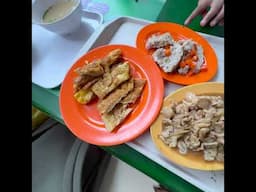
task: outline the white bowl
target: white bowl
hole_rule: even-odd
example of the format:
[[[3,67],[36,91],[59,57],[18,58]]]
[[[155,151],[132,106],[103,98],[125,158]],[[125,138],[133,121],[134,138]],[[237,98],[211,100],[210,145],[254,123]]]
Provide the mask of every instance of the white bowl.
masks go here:
[[[50,23],[44,23],[42,20],[43,15],[48,8],[57,2],[63,1],[67,1],[65,0],[35,0],[32,4],[32,22],[41,26],[48,30],[58,34],[63,35],[71,33],[79,29],[81,22],[82,13],[81,0],[72,0],[75,2],[75,6],[72,11],[61,19],[58,20]]]

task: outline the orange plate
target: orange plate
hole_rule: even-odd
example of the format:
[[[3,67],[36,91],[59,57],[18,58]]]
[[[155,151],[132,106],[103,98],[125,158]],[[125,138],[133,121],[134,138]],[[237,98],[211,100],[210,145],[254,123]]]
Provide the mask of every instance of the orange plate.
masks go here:
[[[154,121],[158,114],[163,100],[164,87],[160,72],[151,59],[144,53],[136,48],[123,45],[106,45],[92,50],[84,55],[79,59],[75,63],[68,72],[62,84],[60,94],[60,110],[65,123],[72,133],[82,140],[92,144],[106,146],[115,145],[130,141],[130,140],[134,139],[148,129],[152,122]],[[77,103],[73,96],[73,80],[77,75],[73,70],[83,65],[85,60],[91,61],[97,59],[102,58],[108,54],[111,51],[118,48],[122,49],[123,58],[128,61],[132,69],[132,73],[134,77],[139,77],[147,80],[147,81],[140,99],[132,112],[120,126],[110,133],[106,130],[104,124],[96,107],[97,105],[97,99],[88,104],[84,105]]]
[[[186,76],[175,73],[166,73],[159,68],[161,71],[162,77],[168,81],[183,85],[188,85],[201,82],[205,82],[211,79],[215,76],[218,67],[217,64],[217,58],[215,53],[213,49],[207,41],[201,36],[197,33],[190,29],[184,26],[173,23],[165,22],[159,22],[157,23],[149,24],[140,30],[137,36],[136,43],[137,48],[142,50],[151,56],[151,54],[145,47],[146,41],[152,34],[159,33],[168,32],[171,34],[175,41],[183,39],[191,39],[201,45],[204,49],[205,63],[207,66],[207,71],[202,71],[197,74],[190,76]]]
[[[156,120],[152,125],[150,129],[152,139],[154,143],[162,154],[166,157],[171,161],[179,165],[190,168],[194,169],[203,170],[224,170],[224,163],[218,162],[216,161],[212,162],[208,162],[203,159],[203,154],[201,153],[190,152],[185,155],[180,154],[176,148],[170,148],[162,142],[158,136],[162,130],[162,115],[160,114]],[[184,87],[174,92],[167,96],[164,100],[163,106],[169,106],[173,100],[180,102],[184,97],[187,92],[192,92],[196,94],[205,95],[203,94],[210,95],[224,95],[224,84],[216,82],[207,82],[205,83],[200,83]]]

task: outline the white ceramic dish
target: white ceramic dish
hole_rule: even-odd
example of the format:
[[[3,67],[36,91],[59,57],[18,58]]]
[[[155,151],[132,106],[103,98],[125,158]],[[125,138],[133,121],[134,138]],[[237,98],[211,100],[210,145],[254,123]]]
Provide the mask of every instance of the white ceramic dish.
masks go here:
[[[78,29],[80,27],[81,21],[82,11],[81,0],[73,0],[68,2],[65,0],[35,0],[32,4],[32,21],[33,23],[41,26],[48,30],[49,30],[58,34],[62,34],[63,35],[71,33]],[[73,5],[68,7],[72,8],[71,9],[68,14],[67,13],[64,17],[57,20],[53,22],[49,23],[42,22],[42,17],[49,9],[49,7],[53,7],[51,6],[57,3],[59,6],[60,4],[63,10],[63,4],[67,5]],[[62,9],[58,9],[59,11]],[[58,15],[60,14],[58,11]]]

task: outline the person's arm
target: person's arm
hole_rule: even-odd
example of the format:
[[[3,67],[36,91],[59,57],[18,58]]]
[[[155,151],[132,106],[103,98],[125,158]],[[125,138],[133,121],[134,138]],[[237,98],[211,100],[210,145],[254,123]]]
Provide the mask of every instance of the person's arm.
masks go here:
[[[198,0],[198,2],[197,6],[186,20],[184,24],[187,25],[197,16],[201,14],[202,15],[203,15],[203,18],[200,23],[201,26],[205,26],[208,24],[212,27],[216,25],[216,24],[223,25],[224,25],[224,0]],[[207,13],[207,8],[210,7],[209,11]],[[204,12],[205,13],[207,14],[204,15]]]

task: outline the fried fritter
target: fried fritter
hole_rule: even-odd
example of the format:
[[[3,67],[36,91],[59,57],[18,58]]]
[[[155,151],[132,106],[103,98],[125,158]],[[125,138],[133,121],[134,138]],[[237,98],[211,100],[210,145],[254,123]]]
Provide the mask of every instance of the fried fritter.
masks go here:
[[[73,88],[75,91],[76,92],[78,91],[83,87],[89,82],[93,80],[95,77],[83,75],[79,76],[78,76],[74,79],[73,84]]]
[[[135,103],[137,99],[138,98],[140,97],[143,89],[146,82],[146,80],[144,79],[134,79],[134,89],[125,97],[121,101],[122,104],[126,104]]]
[[[89,88],[101,78],[96,78],[94,79],[93,79],[85,84],[82,88],[84,90],[88,89]]]
[[[128,81],[123,83],[120,87],[116,89],[111,93],[104,99],[100,101],[99,102],[97,106],[97,107],[101,114],[110,112],[115,106],[116,104],[120,102],[122,98],[124,98],[132,89],[133,91],[134,85],[134,81],[135,80],[131,79]]]
[[[102,99],[108,94],[116,88],[122,83],[130,78],[130,68],[128,62],[124,62],[123,64],[120,64],[111,71],[109,75],[107,72],[107,74],[103,76],[103,78],[96,82],[92,87],[92,91],[101,99]],[[104,81],[108,81],[109,86],[106,86],[106,82]],[[111,84],[110,82],[111,79]],[[109,77],[110,76],[112,77]]]
[[[112,111],[108,113],[104,113],[102,116],[102,119],[106,127],[107,131],[111,132],[120,124],[121,124],[130,113],[132,110],[132,108],[127,108],[127,105],[123,105],[119,103],[118,103]]]
[[[92,92],[90,88],[85,90],[84,89],[80,89],[79,91],[74,94],[74,99],[75,97],[76,101],[82,104],[85,104],[89,102],[94,98],[95,98],[96,95]]]
[[[112,51],[107,55],[107,56],[102,59],[102,66],[104,67],[105,71],[105,72],[109,72],[110,70],[110,66],[120,59],[121,57],[122,52],[121,51],[120,49],[116,49]]]
[[[99,60],[95,60],[89,63],[87,63],[83,66],[84,67],[78,68],[74,71],[80,75],[86,75],[96,77],[103,75],[104,71],[104,68],[101,66],[102,60],[98,59]]]

